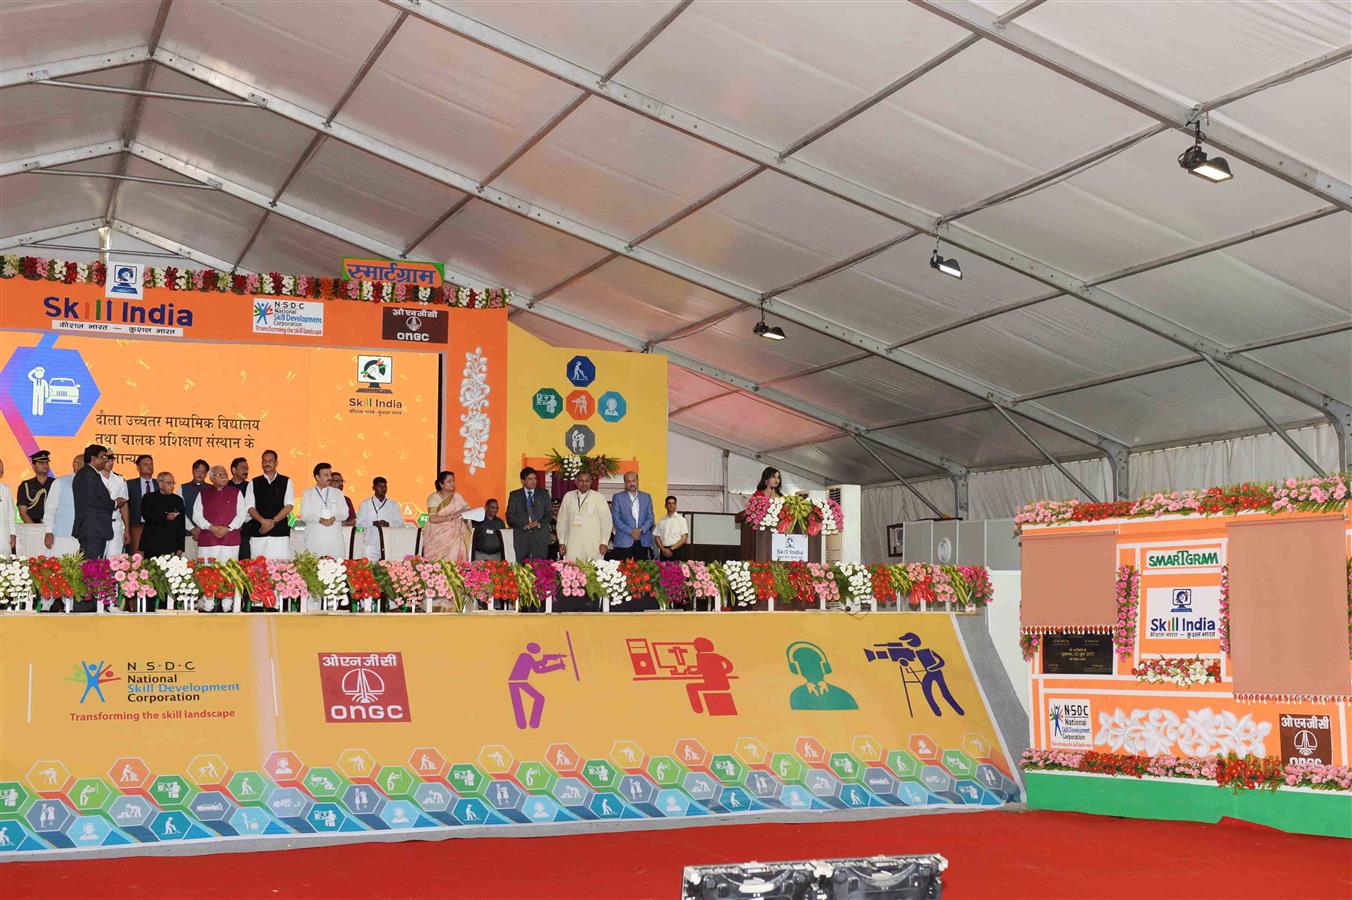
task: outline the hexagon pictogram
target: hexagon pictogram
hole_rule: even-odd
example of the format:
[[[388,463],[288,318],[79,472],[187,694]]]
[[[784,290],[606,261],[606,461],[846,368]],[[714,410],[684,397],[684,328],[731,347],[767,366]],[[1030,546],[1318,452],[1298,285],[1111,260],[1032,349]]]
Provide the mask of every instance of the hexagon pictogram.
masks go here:
[[[560,808],[551,796],[531,796],[522,811],[532,823],[551,822],[560,816]]]
[[[960,778],[969,778],[975,774],[977,764],[967,754],[957,750],[944,750],[941,759],[941,764],[953,775]]]
[[[684,768],[673,758],[666,756],[658,756],[650,759],[647,768],[647,773],[657,785],[664,787],[669,787],[677,785],[682,781],[685,774]]]
[[[62,833],[74,816],[70,808],[61,800],[53,798],[36,799],[29,808],[24,818],[36,833]]]
[[[723,809],[729,812],[742,812],[750,810],[753,805],[750,793],[740,786],[724,786],[717,804]]]
[[[120,828],[125,829],[142,827],[160,811],[157,807],[145,797],[140,795],[124,796],[114,798],[106,814]]]
[[[746,774],[746,766],[734,756],[726,754],[717,754],[712,757],[709,770],[724,784],[739,784],[743,782]]]
[[[579,389],[568,393],[566,400],[566,409],[570,417],[576,421],[584,421],[590,418],[595,412],[595,400],[589,391]]]
[[[202,787],[222,786],[228,783],[231,774],[223,758],[216,754],[202,754],[194,757],[189,764],[187,773],[190,780]]]
[[[78,811],[86,813],[100,811],[108,807],[117,793],[103,779],[91,778],[84,778],[75,781],[66,795],[71,803]]]
[[[842,781],[851,782],[858,782],[862,775],[863,767],[859,760],[847,753],[832,753],[829,758],[828,766]]]
[[[345,777],[354,782],[369,782],[374,776],[377,765],[373,756],[369,751],[359,748],[351,748],[343,750],[339,755],[337,762],[339,770]]]
[[[610,753],[610,759],[623,770],[630,772],[642,771],[646,756],[642,748],[637,742],[630,740],[617,740],[612,746]]]
[[[150,782],[152,773],[148,766],[143,760],[133,757],[123,757],[116,759],[107,774],[120,792],[139,791],[144,790]]]
[[[909,748],[920,760],[931,762],[938,760],[941,751],[938,746],[928,735],[918,734],[912,736],[907,744]]]
[[[737,756],[749,766],[756,766],[763,765],[768,758],[768,752],[764,743],[755,737],[738,737],[734,749]]]
[[[721,785],[710,775],[704,772],[690,772],[684,780],[682,787],[691,798],[702,803],[708,803],[714,801],[718,796],[721,790]]]
[[[392,829],[407,829],[415,827],[418,820],[418,809],[408,800],[393,800],[386,804],[380,813],[380,818]]]
[[[789,809],[809,809],[813,807],[812,794],[799,785],[786,785],[780,795],[780,802]]]
[[[658,789],[656,785],[646,777],[631,774],[623,777],[620,782],[619,792],[630,804],[635,805],[650,803],[656,795]]]
[[[219,822],[228,819],[239,808],[220,791],[208,791],[197,794],[189,804],[189,810],[200,822]]]
[[[263,768],[277,785],[289,785],[299,783],[304,771],[304,767],[299,757],[288,751],[275,751],[270,753],[265,762]]]
[[[314,804],[313,800],[301,790],[295,787],[284,787],[273,791],[266,801],[266,805],[273,815],[280,819],[304,819]]]
[[[804,784],[815,796],[825,798],[839,796],[842,785],[840,780],[832,772],[814,769],[807,773],[804,780]]]
[[[156,777],[151,784],[148,791],[151,798],[161,807],[165,809],[179,809],[185,807],[197,791],[184,778],[178,775],[162,775]]]
[[[619,422],[627,414],[627,404],[623,395],[615,391],[605,391],[597,400],[596,410],[602,419],[611,423]]]
[[[532,398],[532,409],[539,418],[548,420],[556,418],[563,410],[564,399],[554,388],[546,387],[536,391]]]
[[[333,768],[327,767],[308,768],[301,783],[305,790],[318,800],[333,800],[341,797],[348,786],[349,782]]]
[[[760,770],[753,770],[748,773],[745,785],[748,791],[755,797],[762,800],[772,800],[777,799],[782,789],[782,783],[772,775]]]
[[[604,820],[621,818],[624,811],[624,804],[614,792],[603,792],[595,795],[587,806],[594,816]]]
[[[895,794],[897,781],[895,776],[885,768],[879,767],[869,767],[864,771],[863,782],[873,794],[886,798]]]
[[[785,753],[777,753],[772,756],[770,762],[770,769],[782,782],[793,783],[801,782],[806,767],[800,759],[791,754]]]
[[[443,779],[450,765],[442,754],[434,748],[428,747],[420,747],[413,750],[408,760],[408,765],[417,775],[425,780],[436,780]]]
[[[677,741],[674,748],[674,757],[688,768],[704,768],[710,756],[709,752],[698,741],[688,738],[684,738]]]
[[[484,770],[494,775],[501,775],[511,773],[515,760],[513,755],[504,745],[487,745],[479,752],[478,761]]]
[[[820,741],[812,737],[799,737],[795,743],[795,751],[799,758],[810,765],[820,765],[826,760],[826,751]]]
[[[101,846],[112,831],[112,826],[107,820],[100,816],[94,815],[84,815],[76,818],[65,828],[65,834],[77,848]]]
[[[344,793],[342,801],[344,807],[358,816],[373,816],[378,814],[388,800],[368,783],[357,783],[348,787]]]
[[[859,761],[869,764],[882,762],[886,751],[884,745],[871,735],[860,735],[853,738],[851,745],[851,752]]]
[[[230,819],[230,824],[241,836],[254,836],[263,834],[268,828],[271,818],[265,811],[257,808],[245,808],[237,811]]]
[[[480,795],[485,788],[488,779],[484,772],[475,765],[467,764],[458,764],[451,767],[448,780],[453,788],[462,795]]]
[[[921,764],[918,758],[908,751],[894,750],[887,754],[886,764],[895,774],[903,778],[912,777],[918,773]]]
[[[32,796],[28,789],[16,781],[0,782],[0,819],[14,819],[20,816],[25,805]]]
[[[518,764],[513,777],[529,794],[543,794],[549,792],[558,777],[554,770],[538,761],[526,761]]]
[[[595,789],[604,790],[613,788],[618,782],[621,776],[621,771],[606,759],[590,759],[585,762],[582,770],[584,779]]]
[[[569,453],[581,455],[588,454],[596,447],[595,433],[585,424],[575,423],[566,430],[563,440],[566,448]]]
[[[593,791],[580,779],[572,776],[560,778],[551,791],[553,797],[562,805],[566,807],[585,807]]]
[[[266,799],[273,787],[272,783],[258,771],[242,771],[234,774],[226,787],[233,798],[238,802],[245,805],[262,804]]]
[[[860,808],[867,807],[870,803],[868,794],[857,785],[852,784],[843,785],[838,796],[840,801],[850,808]]]
[[[581,763],[581,757],[570,743],[556,743],[548,746],[545,755],[545,763],[550,766],[558,773],[574,775],[578,773]]]
[[[975,781],[967,779],[957,781],[953,792],[965,803],[969,805],[997,805],[1001,802],[999,798],[985,790]]]
[[[382,766],[377,771],[375,785],[387,795],[393,798],[407,799],[411,798],[421,780],[403,766]]]
[[[690,808],[690,800],[683,792],[672,789],[664,789],[657,794],[654,805],[662,815],[670,817],[678,817],[685,816]]]
[[[460,797],[444,785],[436,783],[424,783],[415,790],[414,797],[415,802],[427,812],[446,812]]]
[[[41,336],[36,347],[16,347],[0,372],[0,385],[5,385],[8,402],[0,403],[0,411],[14,434],[30,434],[35,438],[44,436],[69,437],[77,434],[100,397],[100,390],[79,350],[53,347],[59,337],[56,332]],[[87,303],[81,304],[62,298],[61,319],[76,319],[91,316]]]
[[[919,775],[919,781],[930,791],[937,794],[948,792],[952,790],[955,781],[950,774],[938,765],[926,765],[921,768]]]
[[[471,826],[487,824],[491,818],[488,806],[479,798],[472,797],[462,799],[455,804],[453,811],[454,818],[462,824]]]
[[[520,810],[525,804],[527,795],[523,789],[514,782],[507,780],[494,780],[489,786],[485,793],[485,797],[494,808],[500,810]]]
[[[156,815],[149,826],[149,830],[161,841],[167,841],[182,840],[191,827],[191,821],[184,812],[176,810],[160,812]]]
[[[567,362],[565,369],[565,376],[569,382],[578,387],[585,387],[591,384],[596,378],[596,366],[590,358],[584,355],[576,355]]]
[[[964,735],[962,741],[962,749],[975,760],[986,761],[991,759],[993,748],[991,744],[981,735],[969,732]]]
[[[335,803],[327,802],[315,805],[306,821],[319,833],[336,833],[342,831],[348,820],[347,816]]]
[[[67,768],[62,762],[55,760],[42,760],[37,762],[28,770],[25,779],[37,794],[45,797],[60,795],[73,779]]]

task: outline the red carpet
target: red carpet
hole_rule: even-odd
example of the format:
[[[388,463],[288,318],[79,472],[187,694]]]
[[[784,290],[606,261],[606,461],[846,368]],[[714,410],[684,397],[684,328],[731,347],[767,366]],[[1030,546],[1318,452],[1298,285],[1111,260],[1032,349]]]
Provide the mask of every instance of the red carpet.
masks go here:
[[[681,870],[685,864],[936,851],[949,858],[944,897],[961,898],[1346,898],[1352,895],[1352,841],[1284,834],[1243,823],[1214,825],[1117,819],[1067,813],[995,811],[838,823],[741,825],[543,838],[502,838],[371,844],[247,854],[5,864],[0,867],[0,896],[18,898],[224,897],[331,898],[379,897],[498,898],[671,898],[678,895]]]

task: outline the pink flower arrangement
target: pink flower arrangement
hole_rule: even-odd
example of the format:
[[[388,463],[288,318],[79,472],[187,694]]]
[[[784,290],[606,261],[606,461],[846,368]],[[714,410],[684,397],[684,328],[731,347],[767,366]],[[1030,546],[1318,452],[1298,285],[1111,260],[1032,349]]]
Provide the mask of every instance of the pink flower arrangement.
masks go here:
[[[692,594],[696,598],[706,599],[717,601],[719,592],[707,566],[701,563],[686,562],[682,564],[686,572],[687,582]]]
[[[1301,479],[1289,478],[1275,486],[1272,507],[1273,511],[1293,510],[1313,506],[1323,506],[1344,501],[1349,497],[1348,485],[1343,474],[1335,474]]]
[[[1119,567],[1115,590],[1117,617],[1112,630],[1112,638],[1114,646],[1119,657],[1128,657],[1133,653],[1139,600],[1139,592],[1140,578],[1139,573],[1134,566],[1129,565]]]
[[[492,599],[492,576],[490,570],[484,566],[468,563],[462,563],[457,567],[464,581],[466,593],[471,600],[486,603],[490,603]]]
[[[808,563],[808,568],[811,578],[813,587],[817,594],[819,600],[828,603],[839,603],[841,599],[838,585],[831,565],[819,563]]]
[[[558,571],[562,596],[572,598],[579,598],[586,595],[587,575],[576,563],[566,562],[560,562],[555,564]]]
[[[418,576],[413,563],[409,560],[387,561],[383,563],[383,569],[389,580],[393,595],[387,598],[392,605],[402,607],[410,605],[416,606],[423,597],[425,592],[422,582]]]
[[[1058,501],[1054,500],[1044,500],[1026,505],[1015,515],[1015,523],[1016,529],[1024,525],[1044,525],[1055,524],[1070,520],[1079,501],[1075,500]]]
[[[299,600],[307,594],[307,587],[293,560],[268,560],[268,573],[272,581],[274,595],[278,601],[291,600]]]
[[[116,583],[121,597],[126,601],[147,600],[156,597],[156,591],[151,581],[151,573],[140,553],[129,556],[124,554],[113,557],[109,560],[112,576]]]
[[[434,598],[444,601],[450,600],[453,596],[452,588],[445,571],[438,561],[419,558],[412,558],[412,563],[415,573],[421,580],[426,591],[432,594]]]
[[[1023,754],[1021,768],[1031,771],[1074,771],[1117,776],[1175,778],[1213,781],[1222,786],[1275,788],[1281,785],[1340,791],[1352,790],[1352,769],[1346,766],[1290,763],[1283,765],[1279,758],[1222,756],[1179,758],[1167,755],[1140,756],[1094,752],[1028,749]]]

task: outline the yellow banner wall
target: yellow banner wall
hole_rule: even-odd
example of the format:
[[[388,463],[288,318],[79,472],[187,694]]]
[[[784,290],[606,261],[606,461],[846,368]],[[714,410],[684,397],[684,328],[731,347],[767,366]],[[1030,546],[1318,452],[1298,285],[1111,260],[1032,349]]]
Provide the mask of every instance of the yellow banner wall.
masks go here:
[[[951,617],[940,614],[747,613],[661,616],[295,617],[179,616],[153,622],[131,617],[33,617],[0,622],[0,725],[0,851],[70,849],[161,841],[619,819],[646,819],[754,812],[944,805],[995,805],[1020,796]]]
[[[653,495],[659,517],[667,481],[667,359],[659,354],[561,348],[545,343],[519,327],[508,324],[508,344],[511,366],[508,377],[507,458],[505,491],[520,488],[517,472],[526,462],[536,465],[553,450],[570,453],[569,432],[575,425],[590,430],[595,445],[586,452],[637,462],[643,489]],[[588,362],[580,374],[595,378],[570,378],[580,373],[569,367],[580,357]],[[591,397],[585,413],[572,404],[580,393]],[[612,413],[606,412],[610,393],[620,398]]]

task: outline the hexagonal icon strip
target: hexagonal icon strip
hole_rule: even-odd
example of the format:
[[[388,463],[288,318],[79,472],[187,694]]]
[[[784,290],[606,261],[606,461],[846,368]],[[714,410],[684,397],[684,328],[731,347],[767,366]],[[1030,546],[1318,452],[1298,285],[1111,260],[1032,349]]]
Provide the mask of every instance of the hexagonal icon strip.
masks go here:
[[[456,820],[465,825],[473,826],[491,824],[492,820],[489,808],[481,799],[472,797],[462,799],[456,804],[453,810],[453,815]]]
[[[345,830],[348,822],[348,817],[334,802],[324,802],[316,805],[311,811],[307,821],[316,832],[323,833],[335,833]]]
[[[800,783],[806,770],[804,763],[796,756],[786,753],[777,753],[772,756],[770,762],[770,770],[782,781],[786,783]]]
[[[606,790],[614,788],[618,783],[622,773],[606,759],[588,759],[583,766],[583,777],[589,785],[598,790]]]
[[[159,806],[165,809],[180,809],[186,807],[197,790],[192,786],[180,775],[160,775],[153,780],[149,789],[149,795]]]
[[[387,801],[385,797],[368,783],[359,783],[349,786],[343,795],[342,802],[344,807],[358,816],[377,816]]]
[[[378,768],[375,781],[376,786],[391,798],[410,799],[421,780],[403,766],[383,766]]]
[[[815,796],[825,798],[839,797],[842,786],[841,780],[829,771],[815,769],[809,771],[804,778],[804,784]]]
[[[0,782],[0,819],[15,819],[21,815],[26,804],[32,797],[30,791],[17,781]]]
[[[422,747],[413,749],[408,760],[408,766],[420,777],[426,780],[443,779],[450,766],[443,755],[433,747]]]
[[[952,791],[954,783],[952,776],[940,766],[934,765],[926,765],[921,768],[919,775],[919,780],[927,789],[936,794],[942,794]]]
[[[528,796],[522,788],[514,782],[509,780],[494,780],[488,787],[485,793],[485,797],[494,808],[500,810],[519,810],[523,808]]]
[[[683,782],[683,789],[693,799],[702,803],[709,803],[717,799],[721,790],[721,786],[717,780],[707,773],[697,771],[688,773]]]
[[[262,805],[274,787],[267,778],[257,771],[242,771],[234,774],[226,787],[233,798],[242,805]]]
[[[544,762],[560,774],[577,775],[581,765],[581,757],[570,743],[556,743],[548,746]]]
[[[374,776],[377,765],[374,757],[369,751],[359,748],[344,749],[339,755],[337,760],[339,771],[352,782],[369,782]]]
[[[768,750],[766,746],[760,739],[753,737],[738,737],[734,746],[734,751],[739,758],[749,766],[763,766],[768,758]]]
[[[236,805],[220,791],[206,791],[196,795],[189,805],[189,811],[200,821],[226,821],[237,809]]]
[[[683,766],[670,756],[658,756],[650,759],[647,768],[647,773],[658,786],[665,787],[672,787],[681,783],[686,772]]]
[[[641,746],[634,740],[616,740],[611,749],[609,757],[614,763],[627,772],[637,772],[642,771],[646,759],[646,755]]]
[[[704,768],[710,757],[709,751],[698,741],[690,738],[684,738],[677,741],[674,748],[674,757],[689,769],[697,769]]]
[[[463,795],[480,795],[484,790],[488,780],[486,775],[479,767],[469,764],[456,764],[451,767],[448,780],[453,788]]]
[[[133,757],[121,757],[115,760],[108,773],[109,777],[120,792],[140,791],[148,787],[152,777],[151,771],[147,764],[139,758]]]
[[[24,778],[37,794],[47,797],[60,795],[73,779],[66,765],[58,760],[40,760],[32,765]]]
[[[529,794],[548,794],[558,777],[553,769],[538,761],[527,761],[518,764],[513,777]]]
[[[770,801],[776,800],[782,791],[783,785],[777,778],[766,772],[758,770],[752,770],[748,774],[745,784],[748,791],[759,800]]]
[[[350,783],[333,768],[325,767],[308,768],[301,783],[305,790],[318,800],[332,800],[340,798]]]
[[[381,819],[392,829],[408,829],[416,827],[419,818],[418,809],[408,800],[393,800],[386,804],[380,814]]]
[[[67,796],[72,805],[78,810],[85,813],[97,812],[105,809],[109,806],[116,795],[116,791],[103,779],[91,778],[83,778],[75,781],[68,792]]]
[[[315,803],[300,788],[286,787],[275,790],[266,801],[266,805],[273,815],[280,819],[304,819]]]
[[[870,805],[870,799],[868,793],[855,784],[848,784],[841,787],[838,797],[840,802],[848,808],[863,808]]]
[[[710,770],[723,784],[743,784],[746,774],[746,766],[734,756],[727,754],[716,754],[711,758]]]
[[[860,735],[854,737],[851,743],[851,752],[859,760],[867,764],[873,764],[881,762],[884,758],[886,751],[884,744],[871,735]]]
[[[503,775],[511,772],[515,760],[513,755],[504,745],[488,745],[484,746],[478,756],[478,762],[485,771],[493,775]]]
[[[222,786],[228,783],[231,774],[223,758],[216,754],[201,754],[192,758],[189,764],[187,774],[189,779],[201,787],[209,787]]]

